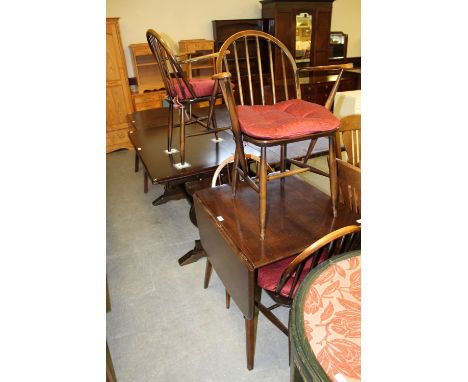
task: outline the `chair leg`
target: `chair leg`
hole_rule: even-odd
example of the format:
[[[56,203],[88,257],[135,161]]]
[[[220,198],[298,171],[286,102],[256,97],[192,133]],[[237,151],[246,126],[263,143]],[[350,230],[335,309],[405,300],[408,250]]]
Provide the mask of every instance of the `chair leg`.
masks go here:
[[[227,290],[225,290],[226,298],[226,308],[229,309],[230,307],[230,295]]]
[[[214,124],[213,125],[213,128],[216,128],[215,106],[216,100],[216,96],[219,86],[217,79],[214,84],[213,89],[209,103],[209,110],[207,122],[207,129],[211,128],[210,127],[210,123]],[[216,134],[215,133],[217,139],[217,132]]]
[[[335,143],[335,135],[329,136],[329,166],[330,186],[330,190],[332,202],[333,214],[335,218],[337,215],[337,205],[338,191],[337,168],[336,162]]]
[[[285,171],[285,159],[287,154],[286,151],[286,144],[282,144],[280,147],[280,171],[283,172]],[[283,179],[285,178],[280,178]]]
[[[168,126],[168,135],[167,150],[170,154],[172,151],[172,141],[174,125],[173,118],[173,104],[169,102]]]
[[[147,172],[145,171],[143,172],[144,188],[144,193],[148,193],[148,177],[149,179]]]
[[[204,289],[207,289],[209,285],[210,277],[211,279],[212,270],[212,266],[209,260],[207,258],[206,264],[204,282]]]
[[[266,147],[261,147],[260,167],[259,174],[259,208],[260,230],[260,237],[262,241],[265,237],[266,217],[266,213],[267,191],[267,178],[266,155]]]
[[[231,182],[232,190],[232,195],[235,196],[237,191],[238,182],[238,178],[239,174],[238,175],[239,158],[237,151],[236,149],[234,156],[234,159],[232,171],[232,178]]]
[[[180,151],[181,165],[185,164],[185,107],[182,107],[179,109],[180,113]]]

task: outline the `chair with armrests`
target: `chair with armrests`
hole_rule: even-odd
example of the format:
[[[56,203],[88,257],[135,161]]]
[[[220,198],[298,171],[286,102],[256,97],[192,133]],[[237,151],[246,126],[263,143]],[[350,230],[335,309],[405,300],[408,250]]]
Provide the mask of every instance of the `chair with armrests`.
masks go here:
[[[162,38],[156,31],[149,29],[146,33],[147,40],[151,50],[158,64],[167,94],[167,99],[169,103],[168,137],[167,146],[167,153],[170,155],[178,151],[172,146],[173,129],[178,126],[174,124],[173,115],[173,108],[179,109],[180,129],[179,145],[180,153],[180,162],[173,165],[177,168],[182,168],[190,166],[185,160],[185,140],[187,137],[205,134],[215,134],[217,142],[219,139],[217,134],[221,131],[228,129],[230,127],[216,128],[216,119],[214,111],[214,106],[217,99],[222,97],[218,87],[213,79],[197,78],[188,78],[181,65],[205,60],[209,60],[217,57],[217,53],[197,57],[179,61]],[[192,105],[207,101],[209,102],[209,109],[207,117],[201,117],[197,118],[192,115]],[[203,126],[205,129],[201,131],[196,131],[190,134],[186,134],[185,125],[197,123]]]
[[[265,307],[259,300],[256,304],[260,311],[276,326],[284,333],[288,336],[288,329],[271,311],[280,306],[290,308],[292,304],[295,294],[300,284],[310,271],[323,261],[327,260],[333,256],[354,250],[360,249],[361,239],[361,226],[353,225],[341,228],[330,233],[313,243],[305,249],[298,255],[264,267],[260,268],[258,272],[258,284],[273,300],[276,303],[270,307]]]
[[[354,166],[343,160],[337,158],[337,172],[339,195],[339,201],[345,205],[349,210],[353,211],[356,215],[361,216],[361,168]]]
[[[360,167],[361,161],[361,114],[354,114],[343,117],[340,122],[340,126],[336,133],[336,148],[337,158],[345,160],[350,164],[354,166]],[[346,158],[344,156],[342,150],[342,145],[345,148]]]
[[[284,44],[274,37],[261,31],[248,30],[234,34],[225,41],[221,47],[216,62],[216,74],[212,77],[219,81],[230,117],[236,147],[232,185],[235,197],[239,177],[259,193],[259,208],[260,238],[264,240],[266,224],[267,181],[277,179],[307,171],[311,171],[330,178],[333,211],[336,216],[337,189],[334,134],[339,126],[339,121],[330,111],[344,68],[351,68],[353,64],[333,65],[298,69],[293,57]],[[299,73],[323,72],[338,71],[335,83],[324,106],[301,100]],[[330,160],[329,173],[316,169],[307,163],[318,137],[329,137]],[[260,147],[260,167],[257,181],[250,176],[245,158],[244,142]],[[303,160],[287,158],[287,143],[311,140]],[[272,174],[267,172],[267,147],[280,146],[280,167],[278,172]],[[299,169],[288,170],[291,164],[295,164]]]

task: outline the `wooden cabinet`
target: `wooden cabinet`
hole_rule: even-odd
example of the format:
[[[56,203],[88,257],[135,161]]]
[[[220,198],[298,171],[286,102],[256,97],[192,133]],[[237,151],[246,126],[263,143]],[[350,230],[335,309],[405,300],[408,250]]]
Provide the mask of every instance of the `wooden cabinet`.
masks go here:
[[[106,152],[113,151],[122,148],[133,148],[128,138],[128,130],[130,126],[127,119],[127,115],[133,112],[133,108],[128,80],[127,70],[121,40],[118,22],[118,18],[106,18]]]
[[[233,19],[231,20],[212,20],[213,34],[215,47],[215,51],[217,52],[226,39],[235,33],[245,30],[258,30],[263,31],[270,34],[274,34],[273,31],[273,25],[272,20],[254,19]]]
[[[133,105],[136,111],[146,110],[153,108],[159,108],[163,107],[162,99],[166,98],[166,92],[164,88],[164,82],[161,75],[158,64],[148,44],[146,43],[138,43],[129,45],[132,56],[132,60],[135,76],[137,83],[137,92],[132,94]]]
[[[301,99],[311,102],[324,105],[333,86],[336,79],[336,73],[331,75],[314,75],[307,77],[300,78],[301,94]],[[346,71],[343,74],[338,90],[340,92],[360,89],[360,72]]]
[[[304,0],[300,1],[278,0],[262,0],[262,18],[273,20],[274,30],[272,34],[285,44],[292,54],[296,57],[296,32],[300,29],[299,33],[304,33],[308,31],[310,38],[310,64],[308,61],[305,66],[310,66],[327,65],[329,56],[329,43],[333,0]],[[297,16],[307,14],[311,16],[311,28],[297,28]],[[302,38],[306,37],[302,35]]]

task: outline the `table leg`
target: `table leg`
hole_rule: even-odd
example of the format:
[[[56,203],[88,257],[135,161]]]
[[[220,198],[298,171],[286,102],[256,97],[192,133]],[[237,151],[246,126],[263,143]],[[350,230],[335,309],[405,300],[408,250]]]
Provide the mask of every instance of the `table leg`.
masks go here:
[[[253,301],[253,315],[252,319],[248,319],[244,317],[245,321],[246,337],[246,344],[247,366],[248,370],[252,370],[254,366],[255,347],[256,341],[256,337],[258,321],[259,310],[254,301],[260,302],[261,294],[261,290],[256,283],[257,276],[256,272],[251,272],[249,279],[249,293],[252,304]]]
[[[247,366],[247,370],[252,370],[254,366],[255,345],[256,339],[256,335],[258,320],[258,309],[255,314],[253,319],[249,320],[250,319],[245,319],[246,339],[246,344]]]
[[[175,185],[175,186],[167,182],[164,186],[164,191],[162,195],[157,198],[152,202],[153,206],[157,206],[168,202],[174,200],[178,200],[186,197],[186,193],[183,187],[183,185]]]
[[[180,266],[182,266],[193,263],[197,261],[202,257],[206,257],[206,253],[201,244],[201,240],[195,240],[195,246],[193,249],[188,252],[178,260]]]
[[[139,159],[137,154],[136,153],[135,151],[135,172],[138,172],[139,170]]]
[[[144,189],[144,193],[148,193],[148,175],[146,171],[143,172]]]

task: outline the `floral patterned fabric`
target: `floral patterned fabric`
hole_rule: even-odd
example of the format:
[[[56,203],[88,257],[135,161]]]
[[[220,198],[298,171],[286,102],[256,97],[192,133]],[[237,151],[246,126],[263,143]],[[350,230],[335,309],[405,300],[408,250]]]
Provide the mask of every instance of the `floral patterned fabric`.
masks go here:
[[[361,330],[361,286],[360,255],[337,262],[326,268],[323,272],[310,286],[307,292],[304,303],[304,330],[312,351],[320,364],[331,380],[339,382],[335,375],[340,374],[350,382],[360,381],[361,373],[361,348],[360,344]]]

